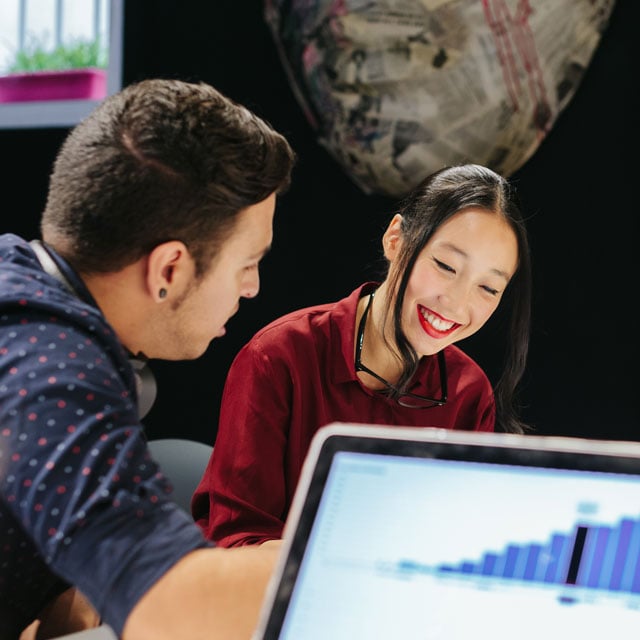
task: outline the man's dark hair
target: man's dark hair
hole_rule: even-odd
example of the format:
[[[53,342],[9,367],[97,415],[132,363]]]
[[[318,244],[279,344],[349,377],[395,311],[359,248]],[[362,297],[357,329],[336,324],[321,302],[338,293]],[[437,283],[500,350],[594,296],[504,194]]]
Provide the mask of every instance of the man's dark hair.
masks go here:
[[[198,275],[204,275],[220,245],[231,231],[238,212],[288,188],[295,155],[286,139],[261,118],[207,84],[155,79],[133,84],[106,99],[84,120],[71,131],[58,153],[51,176],[48,197],[41,225],[42,236],[81,273],[113,272],[133,263],[163,241],[177,240],[184,242],[195,261]]]

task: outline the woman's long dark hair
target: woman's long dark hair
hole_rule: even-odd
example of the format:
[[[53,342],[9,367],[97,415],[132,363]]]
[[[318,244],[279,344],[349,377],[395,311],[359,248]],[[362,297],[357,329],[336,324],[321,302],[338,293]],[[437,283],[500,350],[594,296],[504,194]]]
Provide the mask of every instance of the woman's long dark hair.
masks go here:
[[[525,369],[529,344],[532,288],[531,259],[526,229],[515,189],[505,178],[484,166],[467,164],[442,169],[425,178],[401,203],[397,213],[403,216],[401,226],[403,241],[397,265],[389,275],[389,291],[395,291],[395,298],[389,301],[389,312],[393,318],[395,341],[404,366],[393,395],[403,395],[419,366],[419,358],[403,332],[401,324],[402,310],[407,284],[418,256],[437,229],[453,215],[466,208],[474,207],[500,214],[509,223],[517,239],[518,249],[518,265],[500,304],[508,304],[511,310],[503,370],[494,388],[496,404],[496,431],[522,433],[530,429],[520,418],[516,391]]]

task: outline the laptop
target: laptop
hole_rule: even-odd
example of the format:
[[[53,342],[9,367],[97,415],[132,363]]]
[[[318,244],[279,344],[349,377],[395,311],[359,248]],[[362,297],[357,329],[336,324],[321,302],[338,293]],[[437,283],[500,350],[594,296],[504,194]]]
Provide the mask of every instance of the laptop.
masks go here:
[[[254,640],[389,640],[466,640],[477,637],[499,640],[549,640],[568,637],[603,640],[615,629],[615,638],[636,638],[640,627],[640,443],[585,440],[577,438],[464,432],[434,429],[333,424],[319,430],[310,448],[285,528],[281,557],[269,586]]]

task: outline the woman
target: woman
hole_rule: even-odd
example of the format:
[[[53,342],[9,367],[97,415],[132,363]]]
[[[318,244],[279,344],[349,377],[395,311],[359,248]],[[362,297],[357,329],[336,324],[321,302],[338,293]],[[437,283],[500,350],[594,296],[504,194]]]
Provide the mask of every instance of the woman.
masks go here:
[[[293,312],[265,326],[238,354],[229,372],[222,400],[219,428],[212,457],[192,502],[194,517],[208,537],[223,546],[258,544],[280,537],[308,447],[317,428],[334,421],[490,431],[523,432],[526,428],[517,415],[514,394],[525,367],[529,339],[531,276],[528,240],[514,190],[504,178],[479,164],[448,167],[428,177],[404,200],[382,237],[382,245],[388,268],[383,283],[366,283],[342,300]],[[505,294],[509,294],[511,313],[504,368],[495,390],[478,364],[453,344],[476,333],[493,314]]]

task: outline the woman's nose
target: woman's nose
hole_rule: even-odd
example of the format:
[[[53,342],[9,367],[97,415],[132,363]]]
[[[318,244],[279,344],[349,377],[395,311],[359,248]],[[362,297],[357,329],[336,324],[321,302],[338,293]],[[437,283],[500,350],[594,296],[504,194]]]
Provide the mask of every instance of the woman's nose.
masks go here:
[[[461,309],[468,297],[468,287],[462,282],[456,282],[450,283],[446,290],[441,293],[440,298],[446,311],[457,312]]]

